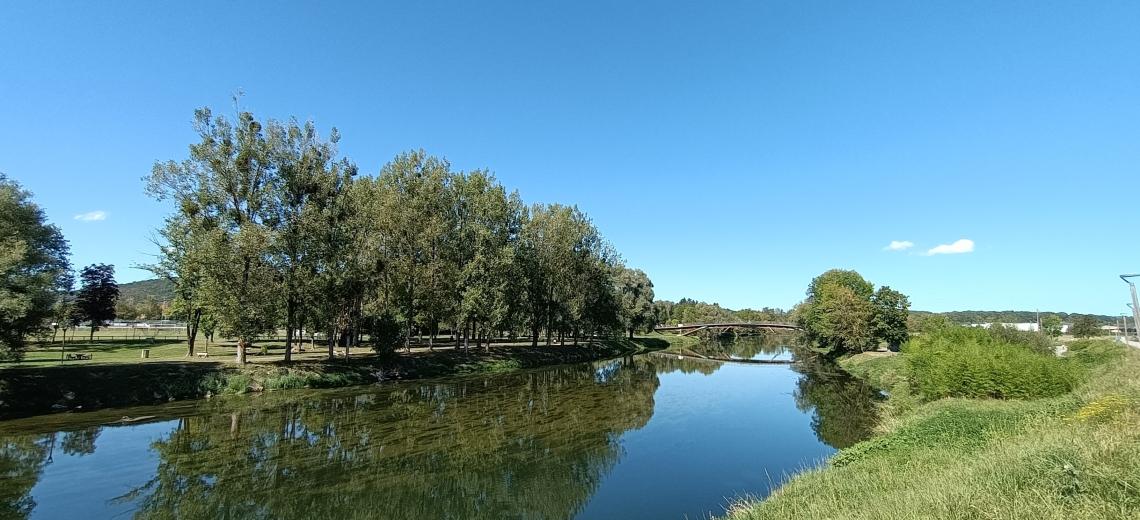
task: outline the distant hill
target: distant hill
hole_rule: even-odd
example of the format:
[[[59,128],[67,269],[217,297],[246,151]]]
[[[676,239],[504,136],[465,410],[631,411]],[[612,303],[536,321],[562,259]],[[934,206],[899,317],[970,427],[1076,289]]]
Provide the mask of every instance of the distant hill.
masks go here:
[[[120,284],[119,287],[121,300],[133,300],[138,301],[155,300],[161,302],[168,302],[174,299],[174,286],[169,280],[161,279],[152,279]]]
[[[937,314],[947,317],[952,321],[961,324],[998,323],[1029,323],[1036,322],[1038,311],[1021,311],[1005,310],[1003,311],[955,311],[936,313],[924,311],[912,311],[912,314]],[[1084,315],[1079,313],[1073,313],[1046,311],[1040,311],[1041,317],[1052,314],[1058,316],[1066,323],[1071,323],[1076,317]],[[1118,316],[1098,315],[1088,315],[1105,324],[1112,324],[1119,320]]]
[[[119,284],[120,297],[116,307],[116,313],[119,319],[154,319],[165,318],[170,311],[170,304],[174,298],[174,287],[170,281],[163,279],[153,279],[134,282]]]

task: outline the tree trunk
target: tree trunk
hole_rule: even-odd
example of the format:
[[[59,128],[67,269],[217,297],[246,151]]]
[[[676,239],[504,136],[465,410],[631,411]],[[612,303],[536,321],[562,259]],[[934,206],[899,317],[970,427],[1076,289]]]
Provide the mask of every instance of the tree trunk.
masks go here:
[[[340,337],[339,340],[342,345],[344,349],[344,357],[346,361],[348,360],[350,355],[351,331],[347,330],[340,333]]]
[[[188,345],[188,351],[187,356],[191,358],[194,354],[196,336],[198,331],[202,310],[200,307],[193,312],[191,316],[191,320],[186,324]]]
[[[531,331],[531,340],[532,338],[531,345],[533,347],[537,347],[539,339],[539,328],[537,324],[532,324]]]
[[[629,328],[628,330],[629,334],[629,338],[631,341],[634,337],[634,328]]]
[[[289,364],[291,361],[292,342],[295,330],[294,327],[296,320],[296,306],[293,298],[288,298],[286,305],[286,339],[284,359],[285,364]]]
[[[236,360],[239,365],[244,365],[247,360],[246,353],[247,341],[243,338],[239,338],[238,340]]]
[[[96,325],[92,325],[90,329],[89,340],[89,342],[93,342],[93,336],[96,329]]]
[[[284,364],[289,364],[291,360],[292,341],[294,336],[294,329],[290,326],[286,325],[286,339],[284,359]]]

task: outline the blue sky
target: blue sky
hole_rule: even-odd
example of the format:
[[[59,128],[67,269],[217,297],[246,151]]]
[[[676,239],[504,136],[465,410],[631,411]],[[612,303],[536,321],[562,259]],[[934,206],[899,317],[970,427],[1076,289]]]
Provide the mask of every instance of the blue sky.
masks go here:
[[[128,266],[147,261],[154,248],[148,239],[169,209],[145,197],[141,180],[155,160],[185,158],[196,106],[232,113],[231,94],[244,91],[243,106],[264,117],[313,119],[324,131],[335,125],[343,135],[341,150],[369,174],[401,150],[420,148],[448,158],[457,169],[488,168],[530,202],[577,203],[631,264],[649,272],[660,298],[692,297],[736,307],[790,306],[800,299],[811,277],[831,267],[851,268],[910,295],[916,310],[1043,309],[1120,314],[1128,295],[1119,273],[1140,271],[1136,205],[1140,172],[1140,7],[1138,2],[788,2],[391,2],[332,7],[289,3],[5,2],[0,6],[0,169],[29,188],[72,243],[73,263],[114,262],[122,282],[148,277]],[[928,250],[964,239],[972,242],[971,252],[927,255]],[[75,216],[102,210],[102,220],[77,220]],[[884,250],[893,241],[914,243],[903,251]]]

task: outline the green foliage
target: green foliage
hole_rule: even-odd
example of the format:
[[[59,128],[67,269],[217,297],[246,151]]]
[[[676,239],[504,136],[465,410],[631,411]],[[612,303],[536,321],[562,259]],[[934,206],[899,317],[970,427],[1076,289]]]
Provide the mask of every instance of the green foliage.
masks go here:
[[[1046,405],[1036,403],[1015,407],[976,407],[966,403],[954,402],[935,408],[933,412],[917,420],[909,422],[887,436],[879,436],[842,451],[830,460],[832,466],[842,467],[873,456],[892,455],[903,455],[917,449],[930,448],[959,451],[972,451],[981,448],[994,438],[1019,430],[1032,418],[1042,413],[1056,414],[1058,410],[1071,409],[1070,401],[1059,401]]]
[[[56,305],[71,286],[68,257],[68,244],[56,226],[48,224],[41,208],[31,201],[31,194],[24,190],[15,182],[0,173],[0,360],[19,359],[24,349],[26,336],[46,331],[49,323],[58,314]]]
[[[374,351],[382,355],[388,355],[394,353],[397,348],[405,342],[405,331],[396,318],[390,313],[386,312],[374,317],[369,317],[366,323],[370,337],[371,345]]]
[[[810,283],[806,293],[808,300],[818,297],[824,289],[824,286],[838,286],[847,288],[857,297],[863,299],[870,299],[874,290],[874,285],[866,280],[857,272],[852,270],[832,269],[814,278]]]
[[[912,312],[908,318],[908,328],[910,332],[921,334],[932,332],[945,328],[955,326],[955,323],[949,318],[944,315],[928,313]]]
[[[1042,332],[1048,336],[1053,338],[1061,336],[1062,331],[1062,321],[1060,317],[1054,314],[1045,315],[1041,320],[1041,324]]]
[[[884,341],[894,350],[909,339],[908,323],[909,311],[909,300],[905,295],[886,286],[881,286],[870,299],[873,307],[872,325],[874,337]]]
[[[1136,404],[1140,395],[1140,353],[1109,340],[1073,341],[1066,361],[1088,367],[1089,380],[1065,395],[1036,400],[944,399],[915,406],[883,426],[880,435],[839,452],[827,468],[800,473],[763,501],[741,503],[729,510],[733,520],[798,518],[811,519],[850,518],[856,519],[1035,518],[1095,520],[1136,518],[1140,507],[1140,448],[1140,432]],[[852,357],[875,364],[883,380],[897,380],[886,366],[908,356],[905,349],[902,355],[876,359],[863,354]],[[893,390],[888,403],[899,398]]]
[[[456,172],[446,160],[419,150],[397,155],[377,176],[356,178],[357,168],[346,160],[336,160],[338,133],[322,141],[311,122],[259,120],[246,111],[231,120],[201,109],[194,116],[199,139],[187,161],[155,164],[147,188],[158,199],[173,199],[178,209],[165,223],[162,254],[152,271],[173,283],[176,297],[172,310],[191,321],[187,337],[193,339],[194,323],[202,316],[212,317],[221,333],[246,346],[261,335],[284,328],[288,337],[319,332],[331,340],[353,345],[362,332],[374,332],[373,344],[382,351],[391,349],[391,320],[399,322],[405,347],[420,333],[435,338],[443,327],[478,344],[502,333],[514,337],[527,328],[536,344],[539,336],[579,338],[613,333],[624,324],[631,329],[649,328],[653,319],[651,283],[642,272],[632,287],[620,274],[620,259],[586,215],[573,206],[537,205],[528,208],[515,193],[509,194],[488,171]],[[246,349],[238,348],[240,362]]]
[[[621,315],[623,325],[627,330],[631,339],[636,331],[642,331],[653,328],[654,322],[654,298],[653,285],[646,274],[642,271],[619,266],[615,278],[620,301]]]
[[[653,306],[654,324],[673,325],[680,324],[742,322],[777,322],[786,323],[792,321],[790,313],[782,309],[765,307],[761,309],[745,309],[735,310],[723,308],[719,304],[702,302],[689,298],[683,298],[676,302],[668,301],[655,301]]]
[[[1070,330],[1072,335],[1078,338],[1087,338],[1104,335],[1099,323],[1093,316],[1085,315],[1076,317]]]
[[[174,285],[169,279],[163,278],[154,279],[118,284],[120,294],[116,304],[116,318],[129,320],[144,319],[156,320],[168,316],[178,319],[185,319],[184,315],[171,315],[171,306],[175,301]]]
[[[1039,332],[1018,330],[1014,327],[997,324],[992,324],[988,329],[971,327],[965,329],[985,341],[989,339],[1002,343],[1020,345],[1030,349],[1041,355],[1052,356],[1056,352],[1055,342],[1046,335]],[[962,328],[954,326],[955,331]]]
[[[95,331],[109,321],[116,318],[115,306],[119,296],[119,290],[114,277],[114,267],[106,264],[94,264],[83,268],[80,274],[80,280],[81,286],[77,293],[76,300],[76,310],[83,321],[89,322],[92,338]]]
[[[1031,323],[1036,322],[1038,315],[1055,315],[1061,318],[1063,322],[1070,322],[1081,316],[1077,314],[1072,314],[1064,312],[1039,312],[1034,310],[1022,311],[1007,310],[1003,311],[979,311],[970,310],[966,311],[955,311],[936,313],[913,311],[913,314],[926,315],[937,315],[942,316],[957,324],[968,325],[991,323]],[[1102,325],[1112,325],[1120,318],[1106,315],[1090,315]]]
[[[1082,377],[1081,368],[1049,354],[1040,352],[1039,347],[1024,340],[1026,336],[1010,334],[1004,327],[991,330],[978,328],[954,327],[915,337],[903,347],[909,379],[914,391],[927,400],[949,397],[996,398],[1003,399],[1028,399],[1061,395],[1072,390]]]
[[[909,301],[906,296],[885,286],[876,291],[871,283],[863,279],[857,272],[836,269],[828,271],[813,279],[809,286],[806,300],[796,308],[796,320],[810,341],[820,347],[833,353],[846,352],[858,352],[873,349],[883,342],[895,348],[909,337],[908,326]]]
[[[1067,357],[1086,367],[1092,368],[1099,367],[1119,362],[1125,357],[1126,352],[1122,345],[1113,341],[1104,339],[1083,339],[1067,343]]]

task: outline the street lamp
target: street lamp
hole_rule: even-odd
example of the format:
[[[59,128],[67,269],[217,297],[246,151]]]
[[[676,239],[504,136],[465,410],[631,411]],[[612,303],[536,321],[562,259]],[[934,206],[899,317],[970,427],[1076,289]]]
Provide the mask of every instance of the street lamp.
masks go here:
[[[1129,278],[1140,277],[1140,274],[1123,274],[1119,276],[1123,281],[1129,285],[1131,294],[1132,302],[1131,307],[1133,314],[1133,323],[1137,329],[1138,340],[1140,340],[1140,301],[1138,301],[1136,286]],[[1127,337],[1126,332],[1125,335]]]

